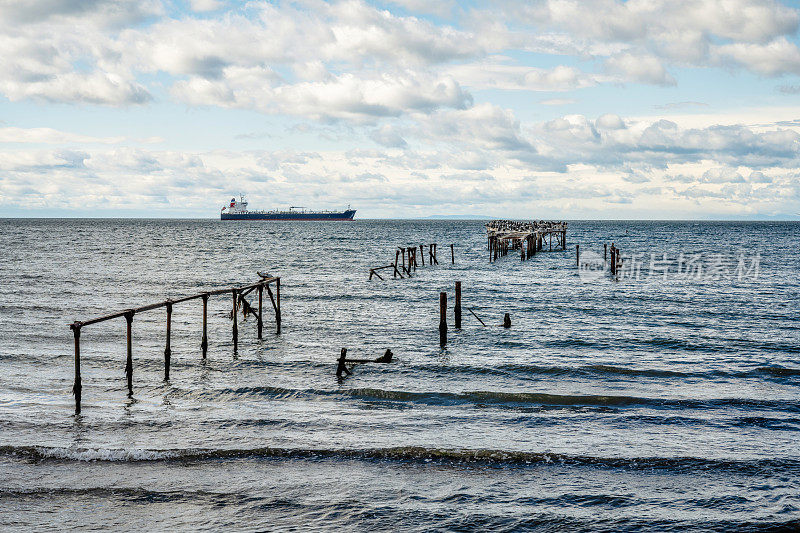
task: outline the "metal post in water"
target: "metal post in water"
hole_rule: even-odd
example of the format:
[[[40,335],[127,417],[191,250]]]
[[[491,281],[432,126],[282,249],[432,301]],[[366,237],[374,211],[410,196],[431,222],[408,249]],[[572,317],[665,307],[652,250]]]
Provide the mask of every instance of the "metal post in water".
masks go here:
[[[263,284],[258,286],[258,316],[257,329],[258,339],[261,340],[262,338],[262,330],[263,322],[262,318],[263,302]]]
[[[170,340],[171,334],[171,327],[172,303],[168,302],[166,305],[166,345],[164,353],[165,375],[165,381],[169,381],[170,372],[171,350]]]
[[[201,344],[202,354],[202,358],[205,359],[206,357],[208,345],[207,328],[207,304],[209,296],[208,294],[203,294],[201,298],[203,302],[203,328]]]
[[[134,311],[129,311],[124,314],[127,324],[127,349],[126,372],[129,395],[129,397],[133,397],[132,380],[133,369],[132,364],[132,323],[134,315]]]
[[[455,325],[456,330],[461,328],[461,281],[455,281],[455,303],[454,307]]]
[[[232,292],[233,304],[233,308],[232,312],[233,316],[233,321],[232,332],[234,352],[238,352],[238,341],[237,306],[237,290],[233,288]]]
[[[82,390],[80,364],[80,340],[81,322],[75,322],[69,326],[73,330],[74,338],[74,350],[75,356],[74,365],[75,377],[74,375],[73,393],[75,397],[75,413],[80,415],[81,409],[81,392]]]
[[[447,296],[446,292],[441,292],[439,300],[440,308],[440,321],[439,325],[440,341],[440,347],[445,348],[447,341],[447,329],[446,316],[447,300]]]
[[[279,276],[276,280],[276,314],[277,334],[281,334],[281,315],[280,284],[280,280]]]

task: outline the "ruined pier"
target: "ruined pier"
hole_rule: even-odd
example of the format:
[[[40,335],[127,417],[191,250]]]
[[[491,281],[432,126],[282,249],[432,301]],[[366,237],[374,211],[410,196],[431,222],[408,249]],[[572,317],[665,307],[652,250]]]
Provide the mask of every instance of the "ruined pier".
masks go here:
[[[555,239],[555,249],[566,250],[567,222],[542,221],[524,222],[508,220],[495,220],[486,224],[487,234],[487,246],[490,262],[495,261],[500,257],[507,255],[510,251],[519,250],[522,261],[529,259],[547,247],[551,252],[554,248]]]
[[[73,393],[75,397],[75,414],[81,413],[81,395],[82,391],[80,345],[81,332],[86,326],[118,318],[125,318],[127,355],[125,370],[129,397],[133,396],[133,354],[132,327],[135,315],[161,308],[166,310],[165,322],[166,338],[164,356],[164,366],[165,380],[169,380],[171,353],[171,322],[173,306],[194,300],[202,300],[203,311],[202,316],[202,335],[200,345],[202,352],[202,359],[206,358],[208,346],[207,315],[209,297],[221,295],[230,295],[232,299],[232,334],[234,351],[238,350],[238,326],[237,315],[240,310],[244,315],[255,314],[258,339],[262,339],[263,319],[263,293],[266,288],[275,312],[276,333],[281,334],[280,277],[274,277],[267,274],[259,273],[261,280],[256,283],[242,286],[218,289],[128,309],[83,321],[76,321],[69,325],[74,337],[74,378]],[[258,307],[257,312],[245,297],[255,290],[258,294]],[[275,294],[271,288],[271,284],[275,284]]]

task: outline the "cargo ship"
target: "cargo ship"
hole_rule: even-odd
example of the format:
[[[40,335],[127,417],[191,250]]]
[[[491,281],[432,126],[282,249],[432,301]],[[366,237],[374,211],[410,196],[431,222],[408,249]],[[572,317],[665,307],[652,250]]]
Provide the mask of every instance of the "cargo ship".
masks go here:
[[[223,220],[277,220],[292,221],[296,220],[307,221],[352,221],[356,212],[348,206],[347,210],[341,211],[312,211],[308,210],[304,207],[297,207],[293,206],[285,211],[276,210],[272,211],[251,211],[247,209],[248,203],[243,195],[238,202],[236,198],[232,198],[229,205],[222,207],[220,218]]]

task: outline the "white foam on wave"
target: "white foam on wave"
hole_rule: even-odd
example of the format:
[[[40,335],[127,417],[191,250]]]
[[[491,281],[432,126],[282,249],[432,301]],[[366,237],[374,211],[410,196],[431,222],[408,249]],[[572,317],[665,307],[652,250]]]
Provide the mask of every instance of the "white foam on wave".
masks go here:
[[[35,447],[37,453],[46,458],[60,459],[64,459],[87,462],[99,461],[120,462],[147,461],[155,461],[175,458],[179,456],[179,452],[168,450],[126,449],[77,448],[55,448]]]

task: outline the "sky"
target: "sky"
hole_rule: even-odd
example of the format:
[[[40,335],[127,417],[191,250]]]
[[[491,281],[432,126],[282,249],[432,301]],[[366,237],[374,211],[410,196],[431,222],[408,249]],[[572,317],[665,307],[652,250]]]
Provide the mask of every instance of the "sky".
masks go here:
[[[251,208],[270,209],[299,205],[323,209],[356,208],[358,218],[398,218],[437,215],[476,215],[532,219],[800,219],[800,4],[765,0],[499,0],[491,2],[440,0],[335,1],[133,0],[0,0],[0,217],[216,217],[232,196],[247,195]]]

